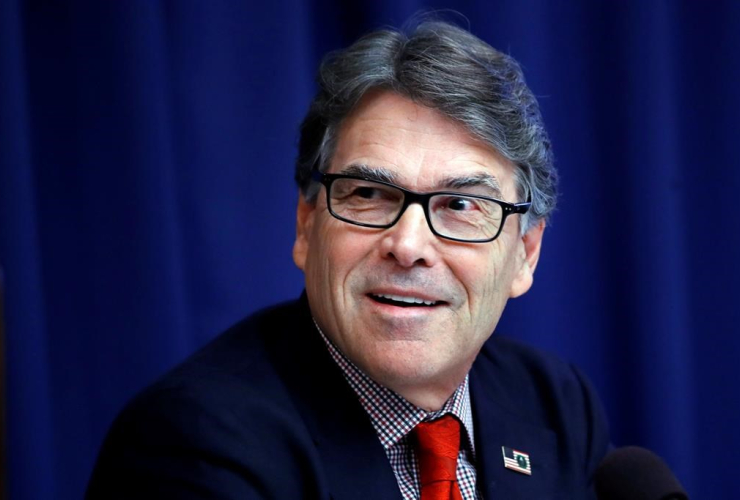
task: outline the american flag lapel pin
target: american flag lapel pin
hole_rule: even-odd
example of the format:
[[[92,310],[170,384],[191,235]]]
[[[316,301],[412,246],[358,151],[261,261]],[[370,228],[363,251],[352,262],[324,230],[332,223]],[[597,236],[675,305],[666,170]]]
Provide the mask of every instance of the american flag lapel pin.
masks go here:
[[[530,458],[528,454],[508,447],[502,446],[503,459],[505,468],[513,470],[523,474],[530,475],[532,474]]]

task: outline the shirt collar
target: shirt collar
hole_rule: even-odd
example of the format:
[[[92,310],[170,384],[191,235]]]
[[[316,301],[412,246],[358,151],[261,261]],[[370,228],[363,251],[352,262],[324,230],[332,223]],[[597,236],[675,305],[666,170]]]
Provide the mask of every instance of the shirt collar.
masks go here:
[[[414,405],[398,394],[373,380],[343,354],[325,335],[314,320],[317,329],[334,360],[340,368],[345,378],[351,386],[369,417],[385,450],[397,444],[418,424],[423,421],[436,419],[446,414],[452,414],[460,420],[467,434],[467,445],[474,456],[474,433],[470,400],[470,394],[467,376],[439,411],[429,412]]]

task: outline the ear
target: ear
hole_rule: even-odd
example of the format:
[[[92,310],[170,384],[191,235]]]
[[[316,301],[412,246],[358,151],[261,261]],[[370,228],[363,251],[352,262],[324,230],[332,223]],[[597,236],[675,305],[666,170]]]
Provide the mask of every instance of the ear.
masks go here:
[[[534,272],[539,259],[541,247],[542,238],[545,227],[545,221],[541,220],[538,224],[529,229],[521,238],[524,254],[518,273],[512,283],[509,297],[514,298],[522,295],[528,291],[532,285]]]
[[[305,270],[305,265],[309,249],[310,234],[311,234],[316,206],[315,203],[311,203],[307,202],[304,195],[300,193],[297,207],[296,228],[296,238],[293,249],[293,260],[299,269]]]

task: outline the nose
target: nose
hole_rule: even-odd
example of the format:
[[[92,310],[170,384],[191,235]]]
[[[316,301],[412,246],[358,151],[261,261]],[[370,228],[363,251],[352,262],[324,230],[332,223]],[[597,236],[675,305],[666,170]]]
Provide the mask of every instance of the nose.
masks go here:
[[[398,264],[404,267],[412,267],[417,265],[429,267],[433,266],[439,258],[436,247],[438,239],[432,232],[427,222],[422,206],[417,203],[409,205],[397,223],[384,231],[380,247],[383,258],[395,260]]]

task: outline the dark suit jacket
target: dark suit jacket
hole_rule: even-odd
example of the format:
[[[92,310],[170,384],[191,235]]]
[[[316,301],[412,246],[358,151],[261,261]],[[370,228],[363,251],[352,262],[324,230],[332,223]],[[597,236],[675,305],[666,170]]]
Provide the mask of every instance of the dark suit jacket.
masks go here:
[[[266,310],[237,324],[134,399],[117,418],[105,441],[88,488],[88,499],[145,498],[301,499],[401,499],[397,482],[369,419],[315,330],[305,298],[298,301]],[[548,499],[578,500],[592,497],[588,479],[608,448],[607,426],[594,391],[579,372],[565,363],[494,335],[486,344],[471,370],[470,385],[477,454],[478,486],[485,499],[527,500]],[[530,454],[533,475],[529,476],[503,468],[502,445]]]

